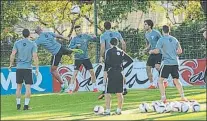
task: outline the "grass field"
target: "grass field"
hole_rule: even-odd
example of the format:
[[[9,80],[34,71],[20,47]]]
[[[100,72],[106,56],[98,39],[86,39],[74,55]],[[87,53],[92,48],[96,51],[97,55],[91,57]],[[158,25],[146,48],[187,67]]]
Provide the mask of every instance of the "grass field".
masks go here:
[[[97,96],[101,93],[85,92],[81,92],[75,93],[71,95],[67,94],[59,94],[55,93],[45,94],[36,94],[32,95],[31,99],[30,106],[33,110],[23,111],[24,110],[16,111],[16,100],[15,95],[1,96],[1,120],[25,120],[30,119],[37,120],[78,120],[76,119],[83,120],[143,120],[141,119],[150,120],[206,120],[206,89],[194,86],[196,87],[184,87],[185,92],[185,96],[190,100],[197,100],[201,105],[201,112],[194,112],[190,111],[187,113],[181,113],[177,112],[158,114],[154,112],[144,113],[140,113],[138,109],[138,105],[142,102],[150,103],[153,101],[160,99],[160,94],[158,89],[153,89],[151,90],[147,89],[143,89],[129,90],[127,95],[125,97],[122,115],[116,116],[98,116],[93,113],[93,109],[95,105],[100,105],[104,106],[104,100],[97,100]],[[167,97],[169,101],[179,101],[180,99],[178,93],[176,89],[168,86],[167,91]],[[115,111],[117,104],[116,96],[112,95],[113,99],[112,110],[113,113]],[[22,106],[25,103],[22,96],[21,102]]]

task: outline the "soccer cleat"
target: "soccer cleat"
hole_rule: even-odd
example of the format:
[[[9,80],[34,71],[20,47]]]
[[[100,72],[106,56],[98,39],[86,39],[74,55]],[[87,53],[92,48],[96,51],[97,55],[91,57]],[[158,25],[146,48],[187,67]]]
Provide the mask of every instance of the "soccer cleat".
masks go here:
[[[17,104],[17,110],[20,110],[21,106],[21,104]]]
[[[24,109],[22,110],[29,110],[29,106],[28,105],[24,105]]]
[[[123,95],[126,95],[128,93],[126,87],[123,92]]]
[[[111,112],[105,112],[102,114],[100,115],[107,116],[112,115],[109,113]]]
[[[98,101],[99,100],[104,98],[105,91],[103,91],[102,94],[101,93],[98,97]]]
[[[111,115],[121,115],[123,113],[115,111],[116,112]]]
[[[68,93],[71,94],[74,92],[71,90],[69,90]]]
[[[104,94],[101,94],[98,96],[98,100],[100,100],[104,98]]]
[[[166,81],[164,81],[164,87],[167,88],[168,86],[168,82]]]
[[[94,87],[93,92],[99,92],[99,91],[96,87],[95,89]]]
[[[151,85],[147,88],[150,89],[155,89],[157,88],[153,85]]]
[[[66,86],[64,84],[64,87],[61,87],[60,93],[61,93],[65,92]]]

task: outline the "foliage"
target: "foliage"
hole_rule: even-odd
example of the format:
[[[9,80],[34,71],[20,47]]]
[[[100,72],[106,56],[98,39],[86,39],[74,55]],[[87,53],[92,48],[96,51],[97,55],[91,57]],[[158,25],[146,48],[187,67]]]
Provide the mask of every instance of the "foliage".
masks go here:
[[[199,20],[203,20],[205,17],[201,8],[201,6],[200,1],[162,1],[158,2],[153,2],[152,6],[152,10],[157,11],[161,11],[159,10],[163,11],[163,8],[166,14],[166,18],[168,18],[172,23],[173,24],[181,24],[177,22],[174,17],[177,15],[179,15],[183,14],[184,16],[184,21],[190,21],[195,20],[193,21]],[[173,18],[170,18],[169,13],[171,13],[173,14]]]
[[[7,0],[9,1],[2,1],[2,16],[1,23],[5,23],[1,27],[1,41],[3,41],[7,40],[7,36],[11,34],[12,40],[13,42],[17,40],[21,35],[19,37],[19,35],[15,33],[15,26],[22,28],[28,28],[32,31],[34,29],[37,24],[46,28],[53,28],[54,32],[59,33],[57,34],[67,35],[71,40],[72,31],[73,33],[73,28],[75,24],[80,24],[87,14],[90,17],[92,13],[92,4],[87,2],[69,1],[15,1],[11,1]],[[40,47],[39,50],[40,59],[40,64],[46,64],[46,65],[50,64],[50,54],[48,53]],[[70,14],[70,10],[73,4],[74,6],[75,4],[79,5],[81,9],[81,14],[79,15]],[[63,63],[72,63],[68,60],[71,58],[63,57],[68,59],[63,59]],[[8,49],[12,49],[10,48],[5,48],[8,53],[6,58],[8,58],[10,53]],[[62,28],[64,23],[66,29],[64,31]],[[29,25],[28,27],[28,23],[32,23]],[[68,43],[64,45],[68,45]]]
[[[1,1],[1,38],[0,40],[2,40],[8,35],[12,35],[16,34],[14,32],[14,28],[13,30],[14,25],[18,23],[23,17],[24,14],[26,14],[25,8],[24,6],[26,5],[26,1],[20,1],[22,2],[16,1],[18,2],[11,1],[7,0],[9,1]]]
[[[90,24],[89,26],[94,25],[94,13],[93,2],[68,1],[17,1],[13,1],[9,0],[7,1],[1,1],[1,26],[1,40],[7,40],[8,35],[12,37],[12,42],[16,41],[19,37],[21,36],[14,32],[16,26],[24,28],[29,27],[32,29],[37,25],[41,25],[47,28],[53,28],[54,32],[67,36],[71,39],[72,34],[74,25],[82,23],[85,18]],[[197,31],[204,25],[198,21],[204,21],[204,15],[201,9],[200,1],[168,1],[169,7],[166,6],[167,1],[153,1],[133,0],[97,0],[98,28],[100,30],[103,32],[102,25],[104,21],[109,21],[117,25],[124,20],[127,20],[128,13],[135,11],[142,11],[146,13],[150,10],[166,13],[171,11],[174,15],[178,15],[184,13],[186,22],[177,27],[173,27],[172,33],[178,38],[185,49],[187,54],[182,55],[183,58],[196,58],[190,54],[196,55],[199,57],[203,56],[203,45],[206,45],[203,40],[201,32]],[[127,27],[125,29],[119,30],[122,34],[127,44],[127,51],[132,57],[136,57],[139,59],[146,60],[147,55],[140,53],[144,46],[145,46],[144,33],[142,30],[134,29]],[[40,64],[50,64],[50,54],[48,53],[40,47],[39,53],[40,57]],[[98,43],[93,43],[89,45],[89,55],[94,63],[95,61],[95,55],[99,49],[99,45],[96,49]],[[81,9],[81,14],[79,15],[70,14],[71,7],[76,4],[79,5]],[[72,56],[64,56],[62,60],[62,64],[70,64],[73,60]],[[1,49],[5,56],[2,57],[2,60],[8,60],[11,49],[5,47],[6,51]],[[198,50],[202,50],[201,55],[195,54]],[[68,40],[61,44],[68,45]],[[182,33],[186,34],[188,36],[183,37]],[[167,13],[166,18],[171,19]],[[28,22],[32,24],[31,26],[28,26]],[[117,29],[118,25],[114,27]],[[24,25],[20,25],[21,22]],[[199,43],[201,44],[197,44],[197,40]],[[189,44],[189,47],[185,46]],[[176,24],[176,22],[172,24]],[[197,45],[194,47],[196,43]]]
[[[122,22],[123,20],[127,20],[127,17],[130,12],[136,11],[141,10],[139,11],[147,12],[150,4],[150,2],[141,0],[109,0],[107,1],[103,0],[99,0],[98,5],[98,12],[99,26],[103,24],[104,21],[108,21],[117,23],[118,24]]]
[[[141,11],[146,12],[148,7],[149,7],[149,2],[145,1],[135,0],[124,0],[126,1],[120,0],[114,0],[106,1],[100,0],[98,4],[98,16],[101,20],[106,21],[114,22],[115,21],[122,21],[123,19],[127,19],[127,14],[131,12],[141,10]]]
[[[183,49],[183,54],[181,55],[181,59],[185,59],[200,58],[205,58],[206,56],[206,42],[202,34],[203,32],[204,31],[200,31],[204,26],[205,21],[198,21],[198,20],[194,22],[193,21],[187,22],[182,23],[180,26],[172,28],[171,33],[174,36],[179,40]]]
[[[145,43],[144,32],[138,29],[135,29],[127,27],[124,29],[122,30],[124,31],[119,31],[122,35],[125,41],[126,41],[127,49],[127,53],[133,58],[138,58],[140,60],[146,60],[147,57],[148,56],[143,53],[141,53],[142,51],[145,47]]]

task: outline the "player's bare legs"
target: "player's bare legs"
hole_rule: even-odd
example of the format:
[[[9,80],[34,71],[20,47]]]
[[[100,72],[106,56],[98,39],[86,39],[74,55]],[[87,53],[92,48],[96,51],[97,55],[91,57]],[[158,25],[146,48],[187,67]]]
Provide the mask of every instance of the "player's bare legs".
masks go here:
[[[66,88],[63,81],[60,76],[57,70],[58,67],[56,66],[51,66],[51,72],[53,76],[53,77],[57,79],[61,85],[61,92],[64,92],[65,88]]]
[[[30,101],[31,91],[31,85],[30,84],[26,84],[25,86],[26,90],[25,95],[25,99],[24,110],[28,110],[29,107],[28,106]]]
[[[124,100],[123,95],[122,93],[116,93],[118,101],[118,106],[117,107],[116,114],[121,114],[122,107],[123,103]]]
[[[155,67],[158,72],[159,74],[160,72],[160,64],[155,64]],[[167,88],[168,84],[168,81],[167,83],[166,79],[162,82],[164,83],[164,87]],[[155,83],[154,82],[154,84],[155,84]]]
[[[152,70],[151,72],[152,67],[151,66],[147,66],[146,69],[148,78],[149,78],[151,84],[149,88],[150,89],[155,89],[155,86],[153,84],[153,79]]]
[[[110,114],[111,104],[111,94],[107,93],[105,95],[105,100],[106,110],[105,111],[106,115],[109,114]]]
[[[91,78],[93,85],[93,92],[98,92],[96,81],[96,79],[95,74],[93,69],[91,69],[89,70],[91,77]]]
[[[166,97],[164,83],[163,85],[164,78],[160,77],[158,81],[158,84],[161,96],[161,102],[162,100],[165,104],[166,100]]]
[[[21,105],[20,100],[21,102],[21,94],[22,84],[17,84],[16,95],[17,109],[18,110],[20,110]]]
[[[123,73],[123,89],[124,87],[123,95],[126,95],[127,94],[126,83],[126,79]]]
[[[179,80],[179,79],[174,78],[173,80],[178,91],[181,97],[182,102],[183,101],[187,101],[187,100],[184,95],[184,91],[181,83]]]
[[[60,84],[63,84],[63,81],[60,76],[57,70],[58,67],[56,66],[51,66],[51,72],[54,77],[58,80]]]
[[[74,82],[76,81],[77,73],[78,75],[78,70],[74,70],[74,72],[71,80],[69,86],[69,92],[67,93],[72,94],[74,86]]]

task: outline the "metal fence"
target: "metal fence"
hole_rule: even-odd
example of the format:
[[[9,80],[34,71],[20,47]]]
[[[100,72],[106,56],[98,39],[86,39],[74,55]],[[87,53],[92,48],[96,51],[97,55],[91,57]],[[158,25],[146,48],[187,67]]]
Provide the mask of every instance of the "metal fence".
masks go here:
[[[155,29],[161,30],[162,25],[169,22],[164,13],[155,12],[151,12],[133,11],[133,10],[124,15],[123,20],[119,19],[119,21],[112,22],[113,29],[119,31],[122,35],[127,45],[127,52],[134,58],[141,60],[146,60],[149,55],[143,55],[141,52],[145,45],[144,30],[143,31],[144,19],[152,19],[155,24]],[[172,27],[171,34],[179,40],[184,51],[180,58],[181,59],[191,59],[206,58],[206,40],[204,40],[201,29],[205,26],[205,21],[193,22],[190,24],[182,24],[183,19],[181,15],[180,17],[176,18],[181,21],[181,24]],[[94,33],[99,37],[103,32],[99,29],[103,27],[103,22],[109,18],[104,18],[105,14],[99,14],[100,4],[101,0],[97,1],[95,0],[96,4],[93,3],[94,10],[93,12],[94,16],[91,16],[90,20],[93,20],[93,26],[87,21],[83,20],[82,24],[83,32]],[[4,67],[9,65],[9,56],[11,52],[15,40],[11,42],[7,40],[3,40],[1,43],[1,66]],[[93,63],[97,62],[99,55],[100,47],[99,40],[96,41],[98,42],[89,44],[89,55]],[[50,54],[46,50],[39,46],[38,51],[40,65],[50,65]],[[73,56],[68,57],[64,56],[62,60],[62,64],[73,64]],[[69,44],[65,41],[62,45],[66,46]],[[114,8],[106,8],[111,10]],[[136,4],[142,4],[140,2]],[[124,10],[123,8],[119,11]]]

